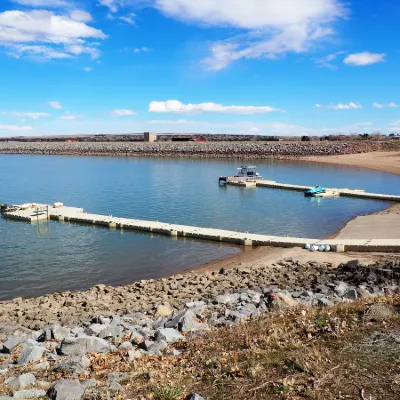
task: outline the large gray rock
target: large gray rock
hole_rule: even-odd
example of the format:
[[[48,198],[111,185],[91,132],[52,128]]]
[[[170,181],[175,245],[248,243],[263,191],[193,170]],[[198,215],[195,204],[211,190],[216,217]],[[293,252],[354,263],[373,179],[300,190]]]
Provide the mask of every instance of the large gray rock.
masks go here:
[[[348,284],[342,281],[343,282],[340,282],[335,286],[334,290],[338,295],[342,297],[349,289]]]
[[[215,303],[222,304],[230,304],[235,303],[240,299],[241,295],[242,294],[236,293],[232,293],[234,294],[225,294],[217,296],[216,297],[214,301]]]
[[[21,365],[25,364],[29,362],[34,362],[39,361],[42,357],[45,350],[43,347],[35,345],[28,344],[24,344],[21,351],[20,355],[17,361],[17,365]]]
[[[166,349],[168,346],[167,342],[160,340],[161,341],[154,342],[149,346],[147,348],[147,353],[153,355],[160,355],[162,351]]]
[[[12,377],[8,378],[5,382],[9,387],[15,390],[25,389],[27,387],[35,383],[36,379],[34,375],[30,373],[26,373],[19,376]]]
[[[357,300],[358,296],[356,289],[349,289],[343,296],[343,298],[349,300]]]
[[[70,329],[64,327],[58,326],[60,325],[55,325],[51,330],[53,339],[60,341],[61,341],[67,337],[69,337],[71,333]]]
[[[19,344],[23,343],[26,339],[25,337],[17,336],[9,336],[3,346],[2,352],[6,353],[7,354],[11,353],[13,349],[19,345]]]
[[[38,389],[30,389],[28,390],[24,390],[16,391],[14,394],[13,398],[16,399],[35,399],[42,398],[46,395],[46,391]]]
[[[76,356],[83,355],[87,353],[103,353],[108,351],[112,349],[112,347],[106,340],[96,337],[84,337],[74,338],[70,337],[64,339],[61,344],[60,349],[60,354],[68,356]]]
[[[80,374],[84,372],[91,364],[90,360],[84,355],[85,356],[76,356],[70,359],[66,360],[55,366],[50,370],[52,371],[65,371],[72,374]]]
[[[82,385],[79,381],[73,380],[62,379],[58,383],[54,385],[47,391],[47,395],[50,399],[57,400],[80,400],[84,395],[85,389],[86,391],[86,386]]]
[[[160,329],[155,332],[155,338],[157,341],[162,340],[168,343],[173,343],[181,340],[185,338],[184,337],[180,332],[173,328],[163,328],[165,329]]]
[[[116,325],[111,325],[99,332],[98,337],[102,339],[117,339],[121,338],[124,334],[124,332],[122,326]]]
[[[178,315],[171,320],[166,323],[165,326],[167,328],[177,328],[183,333],[192,331],[205,330],[209,329],[208,325],[204,323],[199,322],[193,309],[190,309]]]

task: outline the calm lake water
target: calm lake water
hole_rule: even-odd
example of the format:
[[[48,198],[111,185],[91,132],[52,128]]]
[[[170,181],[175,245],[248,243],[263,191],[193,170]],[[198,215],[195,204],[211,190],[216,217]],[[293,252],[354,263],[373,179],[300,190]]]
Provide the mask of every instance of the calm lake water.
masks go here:
[[[240,164],[255,163],[264,178],[286,183],[355,188],[381,193],[400,194],[400,176],[353,167],[264,160],[260,161],[136,158],[5,155],[0,155],[0,202],[21,204],[25,202],[52,203],[59,200],[67,205],[82,207],[87,211],[102,214],[183,224],[268,234],[322,238],[335,232],[354,216],[386,208],[391,203],[347,198],[310,199],[297,192],[260,188],[248,189],[218,186],[217,180],[220,175],[231,175]],[[84,289],[98,283],[119,284],[168,275],[239,253],[240,247],[188,240],[175,240],[161,236],[113,231],[107,229],[52,222],[33,225],[0,219],[0,300],[21,296],[34,296],[58,291]]]

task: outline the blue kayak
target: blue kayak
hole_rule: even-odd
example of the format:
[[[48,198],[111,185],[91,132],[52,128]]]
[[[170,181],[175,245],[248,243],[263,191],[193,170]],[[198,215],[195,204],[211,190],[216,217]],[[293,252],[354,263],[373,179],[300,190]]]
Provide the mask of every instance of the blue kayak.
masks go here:
[[[321,187],[317,185],[317,186],[314,187],[310,189],[305,190],[304,194],[306,195],[304,196],[314,196],[323,193],[325,193],[325,188]]]

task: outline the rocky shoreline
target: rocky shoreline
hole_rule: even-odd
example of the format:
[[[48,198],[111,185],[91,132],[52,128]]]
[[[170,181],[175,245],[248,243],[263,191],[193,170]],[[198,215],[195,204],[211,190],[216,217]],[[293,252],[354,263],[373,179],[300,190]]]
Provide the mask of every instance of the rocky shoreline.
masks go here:
[[[1,398],[36,398],[47,395],[50,399],[84,399],[88,394],[106,390],[110,393],[124,393],[125,371],[114,370],[98,381],[95,366],[102,354],[123,359],[128,365],[139,358],[163,355],[178,356],[181,352],[179,343],[192,335],[220,327],[229,327],[241,322],[272,312],[296,308],[328,307],[362,298],[386,296],[400,293],[400,258],[393,257],[365,266],[355,259],[336,268],[329,263],[310,262],[301,264],[291,259],[286,259],[262,268],[236,268],[228,270],[180,275],[164,279],[137,282],[132,285],[114,288],[98,285],[85,292],[55,294],[33,299],[16,299],[0,304],[0,361],[0,393],[14,396]]]
[[[48,155],[122,156],[120,157],[141,156],[170,157],[189,157],[222,158],[242,157],[253,158],[274,158],[342,155],[382,151],[400,151],[400,141],[375,141],[371,140],[365,141],[360,140],[345,142],[331,142],[327,141],[317,142],[208,142],[204,143],[186,142],[181,143],[169,142],[144,143],[132,142],[79,142],[75,143],[61,142],[0,142],[0,154],[25,154]]]

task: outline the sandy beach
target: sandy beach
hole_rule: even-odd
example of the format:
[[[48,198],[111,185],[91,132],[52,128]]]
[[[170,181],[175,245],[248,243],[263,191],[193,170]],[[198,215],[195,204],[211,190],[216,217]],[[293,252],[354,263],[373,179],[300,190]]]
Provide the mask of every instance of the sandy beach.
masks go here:
[[[331,164],[348,165],[371,169],[387,172],[400,175],[400,152],[370,152],[366,153],[332,156],[326,157],[316,156],[301,158],[306,161]]]

